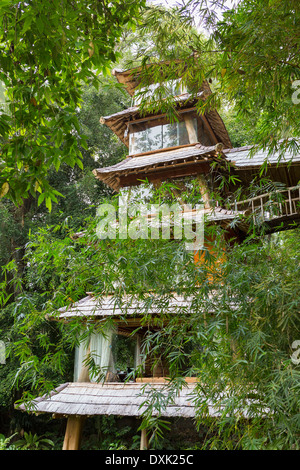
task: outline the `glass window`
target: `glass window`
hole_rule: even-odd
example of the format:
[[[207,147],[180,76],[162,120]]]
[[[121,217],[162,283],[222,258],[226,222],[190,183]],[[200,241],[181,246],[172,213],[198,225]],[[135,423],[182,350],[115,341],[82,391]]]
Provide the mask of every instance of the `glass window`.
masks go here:
[[[135,154],[177,146],[186,145],[192,142],[190,138],[190,124],[188,125],[185,121],[183,116],[179,122],[169,123],[165,118],[155,119],[138,123],[131,124],[129,128],[129,150],[130,154]],[[195,134],[197,134],[197,121],[196,117],[189,118],[189,121],[193,126]]]

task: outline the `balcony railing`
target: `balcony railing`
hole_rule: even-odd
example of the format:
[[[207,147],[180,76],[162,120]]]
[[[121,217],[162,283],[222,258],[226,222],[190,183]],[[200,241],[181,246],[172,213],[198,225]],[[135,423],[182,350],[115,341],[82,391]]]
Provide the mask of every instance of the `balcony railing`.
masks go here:
[[[285,217],[289,217],[300,214],[300,185],[274,191],[260,195],[241,201],[236,201],[230,205],[231,209],[238,211],[244,211],[250,215],[251,213],[257,222],[262,221],[269,221],[278,218]]]

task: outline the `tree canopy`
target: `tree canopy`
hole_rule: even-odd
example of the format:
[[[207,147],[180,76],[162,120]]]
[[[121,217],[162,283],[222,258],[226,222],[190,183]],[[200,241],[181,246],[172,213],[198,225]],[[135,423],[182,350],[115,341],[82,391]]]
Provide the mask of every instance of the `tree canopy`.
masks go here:
[[[96,204],[103,202],[117,203],[111,192],[90,173],[96,163],[105,166],[124,159],[126,149],[108,129],[99,125],[99,117],[129,107],[131,99],[116,85],[109,88],[109,67],[123,57],[123,65],[143,65],[150,60],[154,66],[147,69],[141,85],[157,79],[160,85],[150,98],[150,107],[161,106],[165,80],[179,77],[196,93],[203,80],[208,80],[213,92],[205,104],[199,103],[199,113],[209,106],[224,106],[225,117],[234,145],[254,144],[276,146],[280,139],[299,135],[299,106],[292,101],[295,81],[299,78],[299,7],[297,1],[261,0],[242,0],[221,18],[213,7],[226,4],[223,0],[190,0],[181,8],[146,7],[143,1],[54,1],[49,2],[0,0],[0,77],[6,91],[6,103],[0,114],[0,196],[0,259],[2,267],[0,278],[0,333],[7,346],[7,363],[0,370],[0,408],[10,426],[14,419],[13,402],[33,398],[72,378],[74,348],[91,333],[113,323],[109,319],[98,324],[76,318],[67,324],[54,321],[56,311],[83,298],[88,291],[99,297],[110,294],[122,304],[124,293],[135,298],[157,303],[156,331],[148,328],[142,347],[144,362],[150,350],[157,364],[162,357],[170,364],[169,401],[184,387],[184,377],[195,376],[201,379],[194,395],[196,426],[207,425],[205,437],[198,445],[203,449],[299,449],[299,364],[291,361],[293,341],[299,338],[299,228],[267,237],[262,232],[250,231],[243,244],[225,243],[222,228],[209,224],[205,234],[210,245],[202,250],[202,263],[195,263],[194,254],[186,251],[184,241],[132,239],[100,240],[97,236]],[[164,404],[155,394],[148,399],[143,426],[153,429],[153,445],[158,447],[167,423],[158,416]],[[194,309],[180,311],[178,315],[167,315],[165,306],[175,292],[192,297]],[[155,202],[173,198],[172,187],[167,183],[152,194]],[[221,395],[224,412],[217,419],[207,413],[211,402],[218,403]],[[199,191],[187,190],[185,196],[194,203],[203,202]],[[190,14],[196,12],[206,30],[200,32]],[[166,99],[166,111],[174,112],[171,100]],[[243,419],[244,405],[248,406],[250,419]],[[141,326],[148,326],[149,316],[145,313]],[[14,427],[21,427],[18,418]]]
[[[82,101],[82,85],[90,83],[97,87],[99,74],[108,74],[110,65],[118,59],[115,48],[125,26],[133,26],[137,21],[139,10],[144,4],[144,0],[125,1],[119,0],[112,2],[93,0],[89,1],[55,0],[46,2],[5,0],[0,3],[0,80],[4,84],[6,92],[6,109],[0,115],[1,156],[0,195],[8,197],[17,205],[25,198],[38,196],[39,204],[45,200],[47,207],[51,209],[52,201],[56,202],[60,192],[49,185],[48,174],[50,167],[58,170],[63,163],[73,167],[77,165],[82,168],[82,157],[80,148],[86,148],[86,139],[80,130],[76,112]]]
[[[0,115],[1,159],[0,196],[9,198],[16,204],[21,204],[24,198],[37,197],[40,205],[44,201],[50,210],[60,193],[49,184],[49,168],[59,169],[62,163],[82,167],[82,148],[86,147],[86,139],[79,126],[75,110],[81,105],[83,83],[98,86],[98,74],[107,74],[112,64],[119,60],[121,48],[116,48],[124,32],[140,26],[131,39],[137,42],[135,63],[169,61],[169,67],[162,72],[152,70],[161,80],[181,73],[183,82],[193,82],[195,91],[205,78],[212,81],[213,93],[202,107],[219,106],[224,97],[239,117],[252,128],[255,120],[255,143],[273,150],[283,138],[282,149],[291,146],[294,150],[299,147],[295,140],[299,134],[298,81],[300,77],[299,52],[299,6],[297,1],[261,0],[242,0],[229,10],[223,0],[190,0],[179,7],[169,8],[146,6],[144,0],[105,2],[92,1],[87,3],[83,1],[19,2],[6,0],[1,3],[0,14],[1,33],[0,80],[6,89],[6,105]],[[183,71],[178,59],[184,60],[188,65]],[[226,11],[220,16],[222,5]],[[152,97],[159,98],[159,90]]]
[[[211,83],[213,94],[203,103],[199,103],[199,112],[211,106],[222,107],[225,103],[238,118],[254,130],[254,143],[271,151],[277,148],[284,150],[289,147],[294,151],[299,150],[299,109],[298,96],[300,72],[299,51],[299,19],[300,11],[298,1],[262,0],[242,0],[229,10],[225,1],[201,0],[191,0],[172,9],[158,8],[149,8],[139,29],[146,37],[151,34],[150,46],[144,48],[143,60],[139,64],[153,63],[153,67],[145,69],[143,82],[145,86],[154,77],[161,85],[153,96],[152,105],[155,101],[161,105],[159,98],[165,80],[180,76],[183,83],[194,84],[194,91],[198,90],[205,79]],[[168,67],[154,66],[162,61],[168,61]]]

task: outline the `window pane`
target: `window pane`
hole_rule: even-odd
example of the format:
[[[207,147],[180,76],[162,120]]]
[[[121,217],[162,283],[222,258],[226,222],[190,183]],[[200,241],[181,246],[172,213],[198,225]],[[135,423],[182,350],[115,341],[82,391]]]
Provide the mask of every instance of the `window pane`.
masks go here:
[[[130,134],[130,154],[134,154],[141,153],[162,148],[162,126],[155,127],[147,128],[141,131]]]
[[[132,124],[130,129],[129,144],[129,148],[130,154],[135,154],[182,145],[186,145],[190,143],[188,131],[185,122],[181,121],[170,124],[164,118],[159,120]],[[192,117],[192,123],[197,134],[197,119]]]

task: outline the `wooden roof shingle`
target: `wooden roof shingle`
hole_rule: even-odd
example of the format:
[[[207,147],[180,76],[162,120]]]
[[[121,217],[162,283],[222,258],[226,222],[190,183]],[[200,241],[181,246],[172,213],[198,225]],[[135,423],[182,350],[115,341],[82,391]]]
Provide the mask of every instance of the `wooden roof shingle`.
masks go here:
[[[114,189],[118,190],[123,186],[127,186],[128,177],[135,177],[135,184],[139,184],[138,181],[155,178],[155,174],[159,178],[162,172],[168,172],[175,169],[184,171],[187,166],[190,170],[191,166],[199,167],[198,172],[202,172],[199,169],[203,167],[203,171],[209,171],[209,163],[214,161],[220,163],[216,146],[204,146],[200,144],[193,144],[174,149],[167,149],[135,156],[129,156],[124,160],[112,166],[102,168],[94,169],[93,174],[100,180]]]
[[[22,405],[15,405],[16,409],[37,414],[44,413],[49,413],[57,417],[66,417],[71,415],[80,416],[110,415],[119,416],[130,416],[141,417],[150,405],[151,394],[160,393],[160,400],[159,409],[153,406],[152,416],[195,418],[197,410],[195,404],[199,398],[199,390],[196,382],[187,382],[176,395],[171,393],[166,379],[162,378],[155,382],[108,382],[102,383],[80,382],[71,382],[63,384],[51,392]],[[238,412],[245,417],[256,416],[266,417],[270,412],[258,398],[245,398]],[[205,400],[209,417],[219,417],[223,415],[227,400],[231,395],[230,391],[221,394],[217,398]],[[248,391],[253,394],[253,389]],[[255,409],[250,408],[255,404]]]
[[[30,405],[22,404],[16,407],[22,411],[29,411],[35,413],[47,413],[64,416],[71,415],[91,416],[98,415],[133,416],[141,416],[147,407],[147,399],[152,390],[157,391],[163,394],[167,395],[166,384],[162,383],[149,384],[133,382],[132,383],[110,382],[101,384],[79,382],[81,383],[66,383],[51,392],[30,402]],[[161,407],[161,415],[170,417],[174,416],[189,417],[194,417],[195,413],[192,394],[195,388],[195,384],[187,384],[175,398],[165,408]]]
[[[92,294],[88,294],[86,297],[75,303],[74,303],[67,307],[63,307],[58,310],[58,319],[65,319],[77,317],[82,317],[105,318],[105,317],[142,316],[148,314],[158,314],[163,308],[164,312],[170,311],[175,314],[178,311],[187,310],[191,308],[191,300],[184,298],[184,296],[175,296],[171,297],[166,300],[161,300],[157,303],[151,301],[151,297],[149,296],[148,300],[140,301],[134,299],[130,296],[123,297],[120,301],[115,295],[109,295],[98,298],[94,297]]]
[[[295,154],[288,148],[285,152],[283,156],[280,156],[280,152],[278,151],[269,154],[268,150],[258,149],[252,156],[251,153],[253,146],[246,146],[238,148],[226,149],[222,150],[226,157],[226,159],[234,164],[236,168],[241,168],[260,167],[266,159],[270,165],[288,165],[289,163],[300,164],[300,153]]]
[[[282,157],[279,152],[274,152],[270,155],[268,150],[257,150],[252,154],[253,146],[248,146],[230,149],[216,150],[217,146],[211,146],[207,147],[200,144],[194,144],[175,149],[153,152],[134,157],[132,156],[115,165],[104,168],[100,168],[93,170],[94,175],[100,180],[114,189],[118,190],[123,186],[134,184],[138,184],[148,177],[149,180],[157,178],[168,178],[168,173],[176,169],[183,174],[195,174],[203,172],[208,172],[212,162],[220,163],[222,160],[232,166],[234,170],[240,173],[251,173],[257,171],[267,159],[268,164],[268,168],[272,170],[272,179],[277,182],[281,181],[288,186],[297,185],[300,179],[300,152],[294,153],[288,149]],[[284,178],[282,172],[289,173]]]

